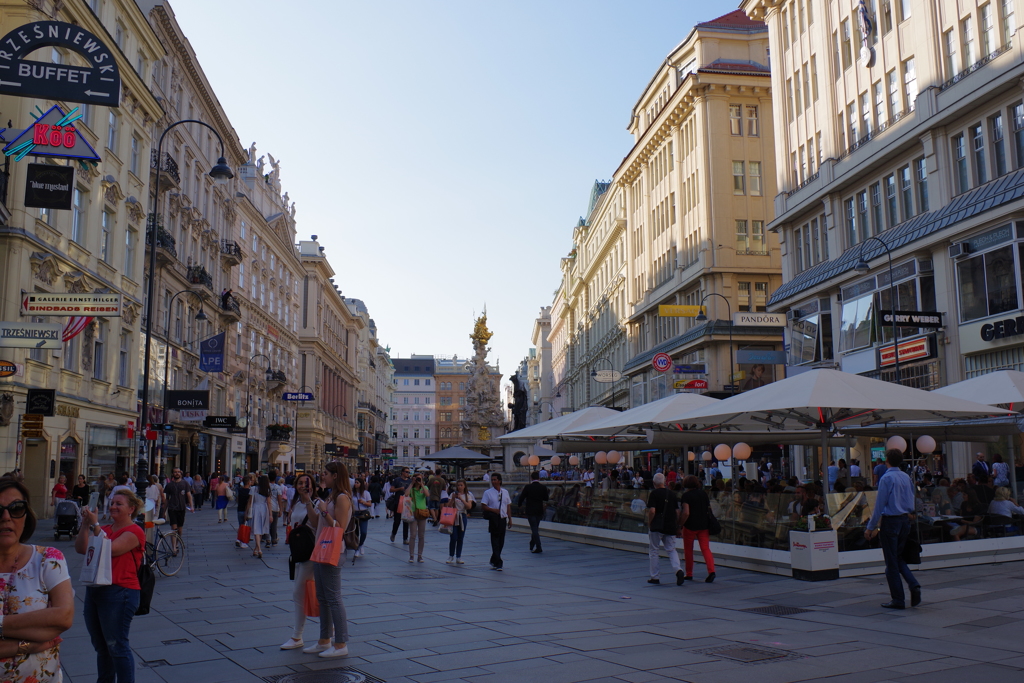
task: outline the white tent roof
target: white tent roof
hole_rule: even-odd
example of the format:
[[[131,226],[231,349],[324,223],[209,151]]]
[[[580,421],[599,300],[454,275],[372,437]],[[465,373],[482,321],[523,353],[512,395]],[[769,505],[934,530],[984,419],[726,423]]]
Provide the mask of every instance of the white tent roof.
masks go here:
[[[719,403],[718,399],[698,394],[681,393],[673,395],[608,417],[599,421],[591,423],[582,428],[562,432],[562,434],[591,435],[595,436],[617,434],[630,427],[642,427],[665,422],[675,416],[703,407]]]
[[[933,393],[959,398],[989,405],[1004,404],[1023,404],[1010,407],[1018,409],[1024,408],[1024,372],[1009,370],[1003,370],[986,374],[937,389]]]
[[[499,437],[499,441],[537,440],[555,437],[564,432],[582,428],[589,424],[621,413],[611,409],[597,406],[585,408],[566,415],[531,426]]]
[[[767,427],[779,429],[821,428],[825,426],[856,426],[900,420],[937,421],[1006,415],[1009,411],[970,401],[834,370],[815,369],[665,420],[663,424],[679,423],[709,425],[723,425],[760,429]]]

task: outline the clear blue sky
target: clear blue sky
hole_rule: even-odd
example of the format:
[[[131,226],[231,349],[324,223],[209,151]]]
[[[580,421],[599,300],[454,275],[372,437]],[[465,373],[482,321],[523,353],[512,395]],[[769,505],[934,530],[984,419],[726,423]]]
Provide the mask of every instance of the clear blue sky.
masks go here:
[[[572,228],[584,211],[594,179],[609,179],[633,142],[626,129],[633,104],[671,49],[683,40],[693,25],[735,10],[739,0],[623,0],[619,1],[533,0],[501,3],[480,0],[392,1],[172,0],[172,7],[245,148],[255,139],[261,155],[269,152],[282,161],[282,183],[296,202],[299,239],[318,234],[344,294],[364,300],[392,354],[471,354],[472,317],[487,306],[493,353],[507,377],[529,350],[532,323],[541,306],[549,305],[559,280],[559,259],[571,250]]]

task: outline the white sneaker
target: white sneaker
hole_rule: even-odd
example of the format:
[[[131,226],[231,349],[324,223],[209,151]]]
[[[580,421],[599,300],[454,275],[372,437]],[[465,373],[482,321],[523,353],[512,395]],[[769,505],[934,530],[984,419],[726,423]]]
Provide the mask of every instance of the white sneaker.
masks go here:
[[[332,646],[326,650],[319,653],[319,656],[323,658],[335,658],[348,656],[349,652],[346,644],[340,648]]]
[[[304,644],[302,640],[292,638],[280,646],[280,650],[289,650],[302,648]]]
[[[321,653],[333,647],[330,643],[326,644],[321,644],[318,642],[314,642],[312,645],[302,649],[304,653],[310,654]]]
[[[365,549],[362,547],[360,547],[357,552],[356,554],[359,558],[360,557],[364,556]]]
[[[414,563],[415,561],[413,557],[409,557],[408,562],[409,563]]]
[[[461,558],[457,558],[455,562],[455,563],[460,565],[465,563]]]
[[[446,562],[446,564],[454,564],[455,560],[454,561],[454,557],[449,557]]]

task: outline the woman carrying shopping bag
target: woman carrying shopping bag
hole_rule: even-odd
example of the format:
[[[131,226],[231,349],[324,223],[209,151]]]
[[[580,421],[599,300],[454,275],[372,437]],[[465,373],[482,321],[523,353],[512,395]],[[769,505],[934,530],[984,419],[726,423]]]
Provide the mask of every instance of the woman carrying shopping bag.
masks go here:
[[[87,508],[83,512],[83,525],[75,544],[76,551],[86,555],[92,533],[103,533],[110,539],[111,567],[111,585],[91,585],[86,590],[84,612],[86,626],[97,654],[97,680],[133,683],[135,667],[128,636],[132,618],[140,605],[141,587],[138,578],[138,567],[144,562],[143,553],[145,538],[142,528],[133,521],[145,505],[131,490],[122,489],[110,496],[107,511],[113,523],[100,528],[95,512]]]
[[[292,637],[280,646],[283,650],[303,648],[303,632],[308,612],[306,608],[307,582],[313,582],[314,563],[309,560],[315,544],[317,524],[320,517],[314,504],[315,485],[311,476],[303,473],[294,482],[295,494],[292,504],[287,514],[287,523],[293,529],[286,542],[291,546],[291,555],[295,585],[293,590],[294,616],[294,625]],[[308,549],[310,556],[306,555]]]
[[[313,569],[317,600],[320,606],[320,638],[317,643],[302,650],[306,653],[318,653],[321,658],[333,658],[348,656],[347,642],[349,637],[346,614],[341,594],[341,569],[338,565],[341,555],[340,539],[352,516],[352,505],[349,472],[343,463],[331,462],[326,465],[321,481],[327,490],[327,501],[317,499],[314,503],[319,518],[318,526],[323,527],[318,534],[318,546],[313,555],[314,564]],[[323,544],[324,533],[327,529],[336,532],[332,539],[334,564],[318,561],[318,552]]]
[[[426,523],[430,516],[430,511],[428,507],[429,491],[423,483],[422,475],[416,475],[407,495],[407,504],[412,513],[413,520],[410,524],[409,563],[424,562],[423,555],[425,536]],[[418,552],[414,552],[417,540],[419,541]]]
[[[475,499],[472,493],[468,491],[467,485],[464,479],[459,479],[455,485],[455,490],[446,503],[446,507],[442,509],[441,524],[445,524],[447,515],[445,511],[455,509],[454,522],[451,526],[451,535],[449,541],[449,556],[446,564],[465,564],[461,558],[468,519],[468,514],[475,505]]]

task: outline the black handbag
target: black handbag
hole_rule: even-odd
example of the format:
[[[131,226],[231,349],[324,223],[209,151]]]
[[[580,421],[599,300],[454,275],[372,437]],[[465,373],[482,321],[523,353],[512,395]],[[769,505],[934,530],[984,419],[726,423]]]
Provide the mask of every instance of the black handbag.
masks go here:
[[[649,531],[657,533],[661,533],[664,528],[664,513],[656,513],[653,517],[649,525]]]
[[[922,547],[914,538],[908,536],[902,555],[902,560],[907,564],[920,564]]]
[[[708,531],[709,535],[718,535],[721,533],[722,529],[720,521],[716,518],[711,508],[709,499],[707,512],[708,518]]]
[[[147,563],[140,561],[137,567],[137,575],[140,586],[140,596],[139,605],[135,613],[136,617],[149,614],[151,609],[151,604],[155,586],[155,574],[151,566]]]

